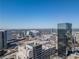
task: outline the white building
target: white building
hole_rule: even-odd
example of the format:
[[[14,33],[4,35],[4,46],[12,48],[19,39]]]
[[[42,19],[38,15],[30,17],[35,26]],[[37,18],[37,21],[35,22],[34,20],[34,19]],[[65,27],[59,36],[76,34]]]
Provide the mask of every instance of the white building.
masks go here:
[[[74,39],[79,43],[79,32],[73,32]]]
[[[29,36],[29,35],[33,36],[37,36],[41,33],[39,31],[35,30],[29,30],[31,31],[27,31],[26,35]]]
[[[23,59],[27,58],[26,53],[26,47],[24,46],[18,46],[18,52],[16,54],[16,59]]]
[[[29,43],[31,44],[27,44],[23,46],[23,45],[18,46],[18,52],[16,54],[16,59],[41,59],[41,55],[40,55],[42,50],[42,46],[41,45],[37,45],[33,43]]]

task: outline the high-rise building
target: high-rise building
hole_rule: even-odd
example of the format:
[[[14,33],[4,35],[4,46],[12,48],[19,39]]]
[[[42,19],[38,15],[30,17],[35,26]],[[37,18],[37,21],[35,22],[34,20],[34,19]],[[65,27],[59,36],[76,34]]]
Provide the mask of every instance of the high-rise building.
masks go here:
[[[1,50],[5,48],[7,48],[7,31],[3,30],[0,30],[0,50]]]
[[[58,33],[58,56],[60,56],[64,58],[65,59],[66,59],[67,53],[68,41],[69,40],[68,36],[72,35],[72,24],[70,23],[59,23],[58,26],[58,31],[57,29]],[[68,32],[69,35],[67,35]]]
[[[29,48],[29,46],[31,50],[32,48],[33,53],[30,54],[33,54],[33,57],[29,59],[42,59],[42,45],[36,44],[32,43],[34,44],[30,44],[26,46]]]

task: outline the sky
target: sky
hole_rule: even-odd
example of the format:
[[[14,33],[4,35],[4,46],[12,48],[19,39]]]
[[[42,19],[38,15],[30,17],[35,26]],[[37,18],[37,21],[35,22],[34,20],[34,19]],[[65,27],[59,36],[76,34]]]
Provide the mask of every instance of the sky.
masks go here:
[[[0,28],[2,29],[6,28],[4,29],[8,28],[6,29],[21,29],[36,28],[56,28],[58,23],[64,23],[69,22],[67,23],[72,23],[74,29],[75,28],[79,28],[79,0],[0,0]]]

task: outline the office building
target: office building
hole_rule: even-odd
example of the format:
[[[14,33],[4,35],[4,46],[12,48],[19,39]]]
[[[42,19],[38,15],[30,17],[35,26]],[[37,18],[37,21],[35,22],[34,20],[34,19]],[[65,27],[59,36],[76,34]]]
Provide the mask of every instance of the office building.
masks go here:
[[[5,48],[7,48],[7,31],[3,30],[0,30],[0,50],[1,50]]]
[[[57,29],[58,33],[58,56],[60,56],[64,58],[62,59],[66,59],[67,53],[67,49],[69,42],[68,44],[68,40],[71,40],[67,37],[71,35],[72,35],[72,24],[70,23],[59,23],[58,26],[58,31]]]
[[[32,44],[27,45],[27,47],[33,50],[33,53],[30,54],[33,54],[33,58],[29,58],[32,59],[42,59],[41,54],[42,56],[42,45],[32,43]]]

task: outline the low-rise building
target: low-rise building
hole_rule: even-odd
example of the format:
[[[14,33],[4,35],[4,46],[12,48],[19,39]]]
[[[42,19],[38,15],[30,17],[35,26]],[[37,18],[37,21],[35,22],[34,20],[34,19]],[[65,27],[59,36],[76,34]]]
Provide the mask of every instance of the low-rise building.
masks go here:
[[[33,43],[29,43],[31,44],[27,44],[24,46],[18,46],[18,52],[16,54],[16,59],[41,59],[42,57],[41,58],[42,49],[42,45],[35,44]]]
[[[18,52],[16,54],[16,59],[50,59],[50,56],[56,53],[57,52],[56,48],[49,43],[43,44],[39,43],[42,41],[38,41],[40,42],[33,40],[35,41],[29,41],[24,44],[18,46]]]

